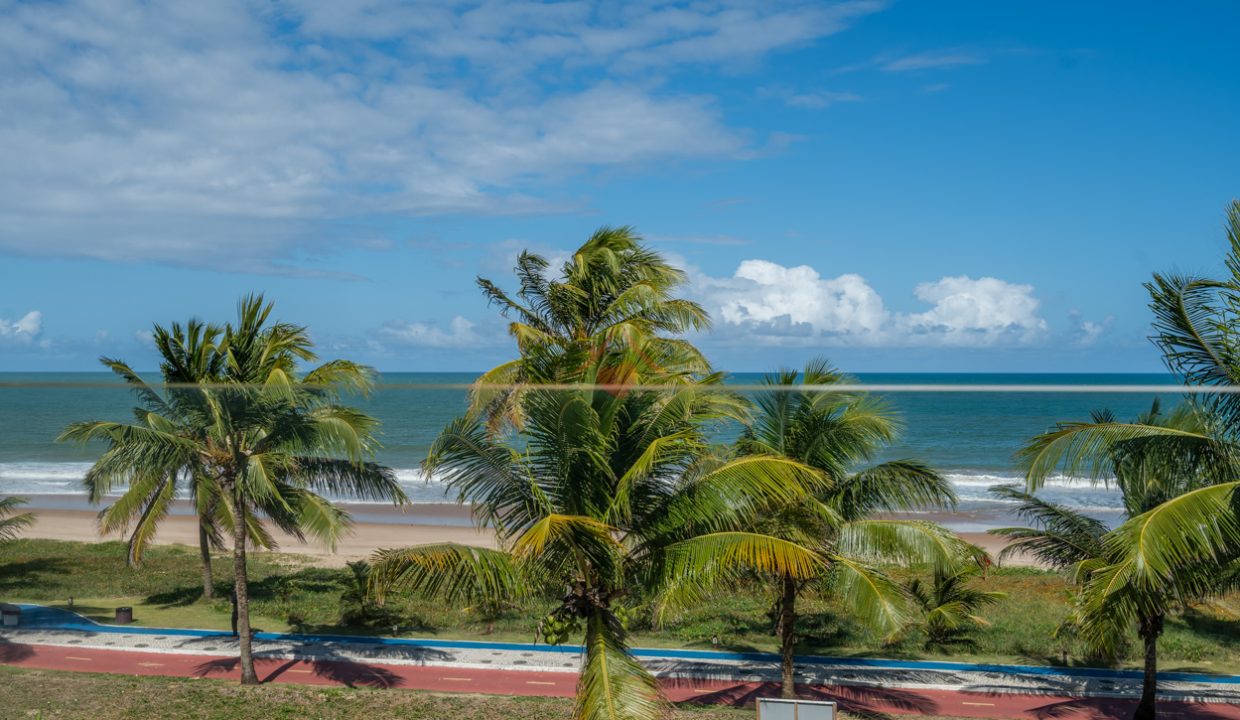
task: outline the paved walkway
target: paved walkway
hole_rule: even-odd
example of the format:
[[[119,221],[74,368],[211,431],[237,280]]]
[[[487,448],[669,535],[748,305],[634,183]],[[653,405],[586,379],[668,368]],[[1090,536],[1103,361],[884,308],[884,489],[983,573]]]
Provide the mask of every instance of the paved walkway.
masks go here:
[[[910,662],[806,657],[797,666],[806,694],[838,700],[842,708],[864,713],[933,713],[969,717],[1056,718],[1126,718],[1140,681],[1134,674],[1094,669],[1069,670],[1035,667],[969,665],[940,662]],[[579,648],[500,643],[260,634],[255,643],[260,675],[265,681],[528,695],[572,695],[580,658]],[[68,612],[25,606],[22,628],[0,628],[0,662],[36,668],[194,677],[227,677],[236,675],[236,640],[222,632],[99,625]],[[660,678],[672,699],[743,704],[758,696],[778,694],[778,662],[772,655],[653,649],[637,649],[637,654]],[[1171,673],[1160,678],[1168,717],[1240,718],[1240,678]]]

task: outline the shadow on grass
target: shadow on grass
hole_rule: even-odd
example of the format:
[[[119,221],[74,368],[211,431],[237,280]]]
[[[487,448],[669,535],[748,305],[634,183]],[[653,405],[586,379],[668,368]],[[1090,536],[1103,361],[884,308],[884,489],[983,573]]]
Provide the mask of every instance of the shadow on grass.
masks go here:
[[[1190,609],[1182,615],[1181,619],[1188,629],[1193,633],[1225,647],[1230,650],[1240,647],[1240,622],[1220,618],[1207,615],[1195,609]]]
[[[144,598],[147,604],[169,607],[180,607],[193,604],[203,599],[202,586],[188,586],[151,594]],[[231,588],[224,589],[217,585],[215,589],[216,597],[222,597],[227,598]]]
[[[36,588],[48,582],[50,576],[63,576],[69,574],[70,564],[65,558],[40,558],[30,560],[8,563],[0,563],[0,593],[9,593],[16,590],[29,591],[32,587]]]

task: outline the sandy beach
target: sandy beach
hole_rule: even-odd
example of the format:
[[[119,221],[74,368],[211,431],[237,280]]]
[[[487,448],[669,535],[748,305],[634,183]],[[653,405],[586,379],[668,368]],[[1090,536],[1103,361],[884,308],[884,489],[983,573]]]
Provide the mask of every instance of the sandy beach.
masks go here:
[[[488,547],[497,545],[492,532],[475,528],[467,508],[452,504],[421,504],[400,509],[382,505],[348,505],[356,521],[352,531],[333,552],[319,543],[305,542],[278,532],[279,552],[303,555],[315,564],[336,565],[368,557],[375,549],[436,542],[453,542]],[[89,542],[125,539],[120,536],[103,537],[99,531],[96,511],[85,509],[80,499],[63,496],[33,497],[30,509],[36,516],[36,524],[22,533],[24,537]],[[163,523],[156,538],[157,543],[197,546],[197,527],[187,508],[182,506]],[[1003,548],[1005,541],[982,532],[959,532],[963,539],[981,547],[994,556]],[[1009,565],[1031,565],[1027,560],[1015,558],[1005,563]],[[943,517],[923,518],[944,521]]]
[[[482,546],[495,546],[495,537],[490,531],[478,531],[472,526],[467,510],[457,506],[420,506],[402,516],[399,511],[389,507],[354,513],[357,519],[351,533],[341,541],[334,552],[316,542],[303,542],[294,537],[278,532],[279,552],[303,555],[316,564],[333,566],[368,557],[375,549],[434,542],[453,542]],[[124,540],[121,536],[101,536],[96,519],[97,513],[90,510],[34,507],[30,510],[36,515],[36,523],[23,533],[23,537],[90,542],[105,540]],[[159,529],[155,543],[197,546],[197,527],[193,517],[187,514],[174,514],[167,518]],[[392,515],[383,522],[367,521],[366,517],[379,512]]]

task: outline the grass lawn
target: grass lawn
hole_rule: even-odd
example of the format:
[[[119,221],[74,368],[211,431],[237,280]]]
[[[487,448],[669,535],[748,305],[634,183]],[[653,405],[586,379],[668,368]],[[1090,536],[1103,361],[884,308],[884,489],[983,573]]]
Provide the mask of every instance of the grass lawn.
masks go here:
[[[202,601],[196,550],[181,546],[152,547],[142,569],[125,568],[125,549],[122,543],[83,543],[42,540],[22,540],[0,548],[0,599],[64,606],[71,595],[79,612],[101,621],[111,621],[115,606],[133,605],[136,623],[150,626],[228,628],[231,617],[226,593],[231,577],[231,560],[219,557],[215,567],[219,600]],[[357,588],[350,570],[315,567],[297,555],[251,554],[251,585],[254,626],[263,630],[391,635],[395,624],[401,636],[532,641],[539,618],[555,606],[554,599],[514,606],[492,614],[413,598],[391,598],[385,607],[362,612],[350,595]],[[983,583],[986,589],[1007,592],[1006,599],[982,613],[991,623],[972,632],[973,645],[947,657],[954,660],[1044,664],[1068,663],[1088,663],[1076,643],[1052,636],[1066,614],[1069,587],[1060,576],[1035,570],[1014,568],[993,571]],[[776,646],[768,613],[772,600],[770,591],[757,586],[735,588],[657,628],[637,620],[631,629],[634,644],[670,647],[712,647],[716,638],[720,648],[773,651]],[[1170,620],[1160,646],[1161,668],[1240,673],[1240,599],[1236,597],[1193,609]],[[801,604],[801,653],[911,658],[946,656],[925,651],[920,631],[915,628],[888,645],[868,633],[827,599],[805,598]],[[1135,633],[1126,665],[1136,665]]]
[[[226,680],[199,680],[31,670],[0,666],[0,684],[3,700],[0,704],[0,720],[77,720],[164,720],[171,717],[186,720],[237,720],[255,718],[267,720],[314,718],[320,720],[363,718],[370,720],[492,720],[498,718],[520,718],[524,720],[563,720],[570,715],[573,700],[560,698],[536,698],[364,689],[338,689],[280,684],[246,688]],[[679,706],[670,720],[752,720],[755,710],[715,706]],[[842,712],[840,717],[850,720],[855,717]],[[925,720],[952,720],[941,717]]]

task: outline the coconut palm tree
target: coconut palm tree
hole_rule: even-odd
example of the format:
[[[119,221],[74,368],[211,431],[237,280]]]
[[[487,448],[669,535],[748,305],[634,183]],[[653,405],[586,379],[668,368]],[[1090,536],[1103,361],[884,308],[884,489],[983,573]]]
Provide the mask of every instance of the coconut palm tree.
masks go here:
[[[32,524],[36,518],[33,513],[24,513],[18,512],[21,506],[28,502],[26,498],[17,496],[7,496],[0,499],[0,545],[15,540],[21,531]]]
[[[200,386],[222,382],[224,357],[216,348],[223,328],[192,319],[184,325],[175,322],[168,328],[155,324],[152,333],[154,345],[161,358],[160,373],[165,388],[162,395],[122,360],[104,357],[99,361],[133,388],[141,404],[134,409],[135,421],[142,424],[171,422],[176,431],[190,437],[205,430],[195,425],[195,418],[202,417],[207,399]],[[168,514],[176,498],[187,495],[196,512],[204,599],[211,599],[215,593],[210,551],[223,549],[221,505],[218,490],[200,466],[192,463],[162,478],[151,477],[131,483],[122,495],[100,514],[101,531],[129,534],[127,564],[132,567],[140,566],[145,549]],[[86,479],[87,491],[92,503],[99,503],[111,488],[99,486],[89,474]]]
[[[210,479],[210,487],[218,493],[221,517],[231,531],[242,684],[258,683],[252,658],[246,550],[258,538],[269,541],[264,519],[302,540],[308,534],[332,545],[349,526],[349,517],[321,494],[350,495],[366,499],[403,501],[404,496],[391,471],[367,460],[373,449],[375,420],[338,402],[341,391],[368,388],[369,376],[365,368],[343,361],[330,362],[302,376],[297,371],[296,362],[314,360],[314,351],[303,327],[268,321],[272,308],[261,296],[249,296],[240,303],[237,323],[225,327],[216,350],[222,358],[221,379],[213,384],[197,383],[191,388],[200,400],[178,409],[186,414],[168,418],[152,410],[136,423],[84,422],[69,426],[61,438],[81,442],[104,440],[109,447],[88,473],[88,483],[101,494],[118,485],[160,486],[190,467]]]
[[[488,407],[494,429],[506,422],[519,422],[520,405],[511,387],[528,381],[527,358],[533,354],[554,354],[597,369],[594,373],[602,384],[633,384],[676,381],[709,372],[709,363],[694,346],[674,335],[708,327],[709,319],[701,305],[674,295],[687,279],[684,272],[647,247],[631,227],[600,227],[552,276],[548,259],[523,251],[515,269],[520,288],[513,296],[493,282],[480,277],[477,282],[490,304],[497,305],[504,316],[513,318],[508,330],[516,340],[521,357],[492,369],[479,378],[473,394],[474,409]]]
[[[799,578],[788,572],[770,578],[780,588],[774,608],[781,653],[784,697],[795,697],[794,651],[796,646],[797,598],[806,592],[832,593],[868,625],[891,635],[909,620],[905,589],[878,566],[880,562],[934,563],[944,568],[968,553],[968,547],[952,534],[931,523],[876,518],[881,513],[954,506],[957,500],[949,483],[932,469],[916,461],[902,460],[861,467],[896,438],[899,423],[886,404],[866,395],[812,389],[851,382],[822,359],[809,362],[803,372],[785,371],[764,378],[771,390],[756,397],[757,412],[736,443],[740,456],[779,456],[820,470],[828,482],[812,496],[795,498],[793,502],[765,509],[753,522],[759,531],[815,550],[823,559],[814,575]]]
[[[1128,521],[1115,532],[1102,534],[1100,524],[1065,509],[1010,489],[1007,494],[1022,501],[1022,512],[1043,522],[1043,528],[1004,528],[993,532],[1018,540],[1015,548],[1026,548],[1062,567],[1073,567],[1075,580],[1085,586],[1071,621],[1095,649],[1113,655],[1131,627],[1135,626],[1144,648],[1144,675],[1142,696],[1135,718],[1155,718],[1157,687],[1157,645],[1168,613],[1181,604],[1214,591],[1208,573],[1181,574],[1177,581],[1166,575],[1157,585],[1132,584],[1122,590],[1111,583],[1127,575],[1123,559],[1145,540],[1123,529],[1131,523],[1159,510],[1167,503],[1211,486],[1237,469],[1235,447],[1214,433],[1204,407],[1187,403],[1164,415],[1156,399],[1150,411],[1125,424],[1108,411],[1095,412],[1089,422],[1069,422],[1034,438],[1017,455],[1027,467],[1027,486],[1036,491],[1052,473],[1061,471],[1069,478],[1088,478],[1116,486],[1120,492]],[[1101,590],[1110,598],[1105,604],[1096,597]]]
[[[702,573],[706,567],[752,565],[801,580],[816,575],[823,560],[815,551],[747,527],[757,508],[805,497],[822,482],[821,474],[795,461],[758,455],[729,459],[711,451],[706,432],[708,424],[739,417],[744,403],[718,388],[718,376],[662,389],[600,387],[596,382],[606,368],[528,356],[522,369],[531,383],[519,398],[524,421],[519,435],[495,437],[483,416],[471,413],[447,425],[433,445],[426,466],[442,476],[463,502],[471,503],[477,520],[496,529],[499,550],[443,544],[379,550],[372,559],[371,582],[380,595],[400,590],[441,598],[449,602],[508,601],[515,597],[564,593],[545,624],[561,635],[583,634],[585,651],[574,718],[625,720],[662,717],[668,708],[654,679],[629,653],[620,614],[627,597],[656,595]]]

